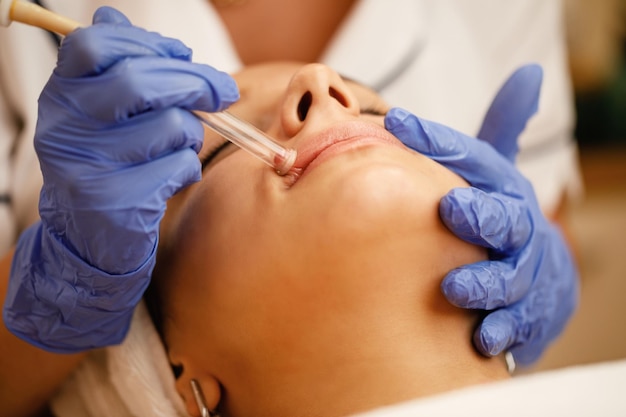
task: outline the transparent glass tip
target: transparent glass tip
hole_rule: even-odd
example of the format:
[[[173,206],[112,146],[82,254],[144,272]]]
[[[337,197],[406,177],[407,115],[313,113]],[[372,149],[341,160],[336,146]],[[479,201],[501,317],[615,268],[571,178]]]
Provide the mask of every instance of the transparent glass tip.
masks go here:
[[[295,162],[297,154],[295,150],[284,147],[275,142],[264,133],[248,123],[227,112],[205,113],[193,112],[206,126],[241,148],[255,156],[270,166],[274,168],[279,175],[283,175],[287,174]]]

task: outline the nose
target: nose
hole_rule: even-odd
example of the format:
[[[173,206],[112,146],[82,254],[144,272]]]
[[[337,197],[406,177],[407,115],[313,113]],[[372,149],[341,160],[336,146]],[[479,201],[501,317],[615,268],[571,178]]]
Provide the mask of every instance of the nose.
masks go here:
[[[281,113],[282,126],[287,136],[292,137],[302,130],[306,125],[319,123],[328,124],[348,118],[358,116],[360,111],[358,100],[347,86],[342,78],[333,70],[323,64],[310,64],[301,68],[291,79]]]

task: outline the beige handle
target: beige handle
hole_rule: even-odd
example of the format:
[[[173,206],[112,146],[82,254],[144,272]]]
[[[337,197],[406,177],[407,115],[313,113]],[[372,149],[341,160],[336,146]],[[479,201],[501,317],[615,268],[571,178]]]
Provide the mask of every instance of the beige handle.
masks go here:
[[[61,35],[66,35],[82,25],[73,20],[52,12],[35,4],[26,2],[19,0],[14,0],[9,11],[9,16],[11,20],[38,27],[54,32]]]

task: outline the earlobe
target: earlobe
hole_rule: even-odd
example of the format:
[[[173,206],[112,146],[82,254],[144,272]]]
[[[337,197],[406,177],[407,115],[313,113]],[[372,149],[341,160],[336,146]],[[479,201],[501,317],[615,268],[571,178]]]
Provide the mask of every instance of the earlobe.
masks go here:
[[[184,369],[181,375],[176,382],[176,389],[183,400],[186,408],[189,415],[194,416],[201,417],[218,416],[214,411],[217,407],[219,403],[221,395],[220,385],[217,379],[210,375],[204,374],[195,374],[188,369]]]

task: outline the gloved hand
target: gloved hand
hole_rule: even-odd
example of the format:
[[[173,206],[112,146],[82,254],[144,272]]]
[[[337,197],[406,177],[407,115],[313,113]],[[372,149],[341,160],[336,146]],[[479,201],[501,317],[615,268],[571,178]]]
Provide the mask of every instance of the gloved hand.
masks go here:
[[[75,30],[65,38],[59,51],[58,64],[39,98],[39,115],[34,141],[44,180],[39,203],[41,221],[23,233],[16,248],[4,310],[4,322],[14,334],[43,349],[58,352],[72,352],[119,343],[127,333],[133,310],[148,285],[154,265],[160,221],[166,208],[166,200],[182,188],[200,179],[201,169],[197,155],[203,140],[203,127],[188,109],[217,112],[238,99],[238,89],[231,77],[208,66],[190,63],[191,51],[180,42],[132,26],[125,16],[111,8],[102,8],[95,12],[92,26]]]
[[[490,357],[509,349],[518,364],[528,365],[537,360],[550,342],[560,334],[578,304],[578,274],[571,255],[561,234],[542,214],[531,185],[512,164],[517,150],[516,139],[524,128],[528,119],[536,111],[542,75],[539,66],[531,65],[520,69],[505,83],[491,106],[478,136],[483,140],[472,138],[445,126],[418,118],[402,109],[392,109],[385,118],[386,128],[410,147],[442,164],[466,179],[472,187],[451,190],[440,202],[440,216],[449,229],[462,239],[489,249],[489,260],[461,267],[450,272],[442,283],[442,290],[450,302],[462,308],[490,310],[475,332],[474,345],[483,354]]]

